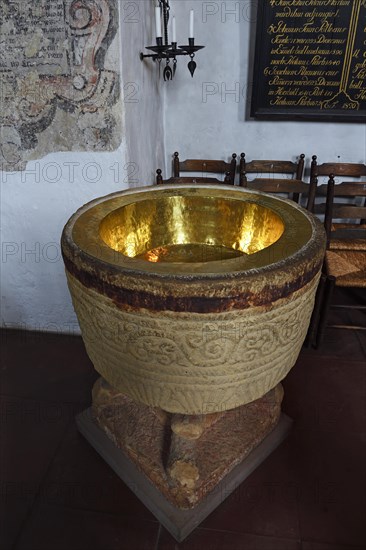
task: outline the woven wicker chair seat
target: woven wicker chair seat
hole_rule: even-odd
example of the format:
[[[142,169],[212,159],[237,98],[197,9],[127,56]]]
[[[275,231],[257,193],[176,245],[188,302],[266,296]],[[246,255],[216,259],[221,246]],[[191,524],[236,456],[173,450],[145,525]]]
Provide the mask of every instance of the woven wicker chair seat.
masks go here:
[[[331,236],[329,246],[330,250],[349,250],[366,251],[366,224],[347,224],[341,223],[335,224],[333,223],[331,227]]]
[[[336,277],[336,286],[353,287],[359,287],[366,288],[366,252],[363,250],[328,250],[326,253],[325,262],[327,274]]]
[[[357,251],[361,251],[366,252],[366,240],[364,239],[351,239],[348,241],[334,239],[334,240],[331,241],[330,246],[330,250],[342,250]]]

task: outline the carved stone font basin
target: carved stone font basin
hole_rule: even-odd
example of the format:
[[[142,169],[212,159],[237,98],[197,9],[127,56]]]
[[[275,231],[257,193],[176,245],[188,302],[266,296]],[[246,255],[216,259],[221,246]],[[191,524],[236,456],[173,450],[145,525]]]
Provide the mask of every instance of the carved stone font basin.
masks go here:
[[[96,369],[113,388],[139,403],[174,413],[189,415],[226,411],[254,401],[270,391],[284,378],[296,361],[308,328],[325,247],[324,233],[320,223],[310,214],[290,201],[262,193],[223,185],[192,185],[155,186],[129,190],[94,200],[75,213],[66,225],[62,238],[62,247],[69,287],[87,351]]]

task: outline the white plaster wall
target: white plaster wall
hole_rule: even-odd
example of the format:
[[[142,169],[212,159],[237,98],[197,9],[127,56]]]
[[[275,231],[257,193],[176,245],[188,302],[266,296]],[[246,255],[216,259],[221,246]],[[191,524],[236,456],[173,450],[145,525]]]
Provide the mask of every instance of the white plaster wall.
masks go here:
[[[127,138],[127,152],[129,164],[126,168],[129,186],[150,185],[155,182],[156,169],[160,167],[165,160],[164,147],[164,100],[165,88],[159,77],[157,65],[149,59],[141,61],[139,56],[140,52],[149,53],[144,47],[155,43],[154,7],[155,2],[151,0],[134,0],[134,2],[125,1],[121,3],[122,64],[123,88],[123,98],[125,110],[125,131]]]
[[[50,155],[38,161],[29,162],[25,172],[1,174],[1,310],[1,320],[3,326],[59,332],[78,332],[78,326],[67,287],[60,247],[60,238],[63,227],[72,213],[83,204],[98,196],[113,192],[128,185],[122,185],[117,175],[118,169],[122,172],[125,155],[125,148],[123,144],[117,151],[110,153],[60,153]]]
[[[205,45],[205,49],[196,54],[197,69],[193,79],[189,76],[186,59],[179,59],[176,80],[167,85],[166,125],[166,152],[168,159],[168,176],[171,170],[170,159],[174,151],[178,150],[182,159],[196,157],[225,159],[233,153],[245,152],[247,159],[293,159],[304,152],[309,166],[312,155],[316,154],[321,162],[339,161],[366,162],[366,129],[363,123],[347,123],[260,121],[249,119],[249,103],[251,94],[256,20],[256,1],[220,1],[182,0],[172,2],[172,10],[176,15],[179,43],[185,42],[188,30],[188,15],[191,8],[195,9],[195,33],[196,43]]]
[[[111,48],[119,48],[122,52],[121,70],[122,74],[122,143],[118,150],[106,153],[56,153],[39,160],[30,162],[24,172],[10,173],[0,172],[1,237],[1,325],[7,327],[71,333],[79,331],[77,322],[67,287],[60,250],[60,238],[63,227],[71,215],[82,205],[96,197],[129,187],[150,183],[156,165],[163,161],[162,98],[159,91],[157,71],[147,67],[145,71],[139,57],[139,48],[151,41],[150,21],[154,3],[149,0],[138,1],[137,22],[132,22],[125,17],[131,12],[123,8],[128,2],[120,1],[120,32]],[[136,84],[138,88],[138,103],[129,101],[131,88],[123,85],[125,80]]]
[[[183,158],[196,156],[226,158],[233,152],[245,151],[248,158],[294,158],[304,151],[309,161],[312,154],[318,154],[320,162],[338,159],[342,161],[365,162],[366,150],[366,132],[365,125],[297,122],[269,122],[248,120],[245,114],[250,93],[255,31],[255,1],[213,2],[172,0],[172,11],[177,17],[178,43],[185,43],[188,35],[188,14],[191,7],[195,9],[196,40],[207,47],[196,55],[197,70],[192,80],[186,66],[189,59],[180,58],[174,82],[165,83],[158,79],[158,69],[152,61],[139,61],[138,53],[143,47],[153,42],[153,0],[135,0],[136,12],[126,7],[132,3],[120,0],[120,36],[113,47],[121,47],[122,57],[123,134],[120,149],[109,153],[57,153],[29,163],[26,172],[11,174],[2,172],[0,189],[2,244],[0,269],[1,281],[1,325],[53,331],[76,332],[78,327],[67,288],[59,245],[62,228],[72,213],[89,200],[127,187],[152,183],[156,168],[177,149]]]

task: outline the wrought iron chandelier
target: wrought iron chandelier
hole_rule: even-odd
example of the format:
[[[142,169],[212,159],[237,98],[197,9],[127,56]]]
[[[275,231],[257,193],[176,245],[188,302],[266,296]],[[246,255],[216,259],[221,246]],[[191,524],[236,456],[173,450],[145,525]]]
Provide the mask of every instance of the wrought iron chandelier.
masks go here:
[[[168,33],[169,13],[170,9],[169,0],[158,0],[158,4],[155,9],[156,46],[150,46],[145,48],[153,52],[152,54],[148,54],[140,53],[140,59],[151,58],[159,63],[159,74],[160,72],[161,62],[165,60],[165,65],[163,71],[163,75],[164,81],[172,80],[176,71],[177,61],[177,57],[189,55],[190,59],[188,66],[191,76],[193,77],[197,65],[194,59],[196,52],[205,46],[195,45],[194,36],[194,11],[190,9],[189,36],[187,45],[177,45],[176,32],[176,23],[174,15],[172,18],[172,40],[170,43]]]

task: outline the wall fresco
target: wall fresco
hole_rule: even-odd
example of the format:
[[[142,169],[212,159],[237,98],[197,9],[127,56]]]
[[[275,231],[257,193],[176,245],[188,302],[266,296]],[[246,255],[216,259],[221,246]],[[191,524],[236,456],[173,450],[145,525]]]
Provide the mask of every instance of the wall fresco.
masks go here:
[[[118,48],[110,48],[118,30],[118,11],[117,0],[0,0],[0,168],[9,171],[21,170],[25,168],[27,160],[40,158],[51,151],[109,151],[117,148],[121,139],[121,109],[119,97],[119,74],[115,69],[121,64]]]

